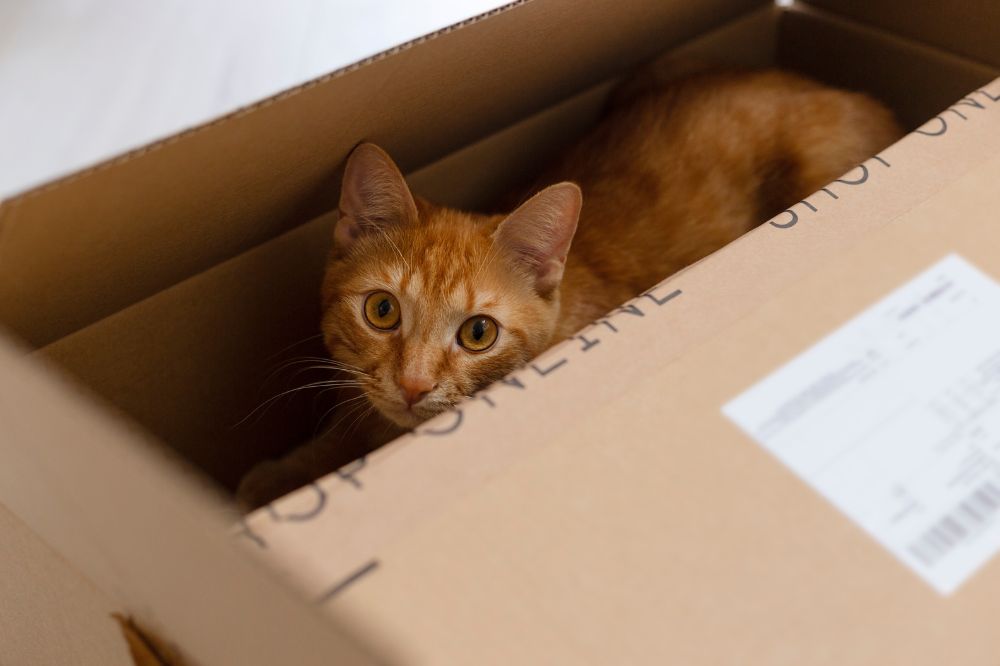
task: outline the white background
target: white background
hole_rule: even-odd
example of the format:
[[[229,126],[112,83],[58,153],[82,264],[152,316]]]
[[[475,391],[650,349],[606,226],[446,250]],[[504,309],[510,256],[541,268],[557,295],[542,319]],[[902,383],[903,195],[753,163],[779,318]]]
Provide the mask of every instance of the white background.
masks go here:
[[[197,124],[419,36],[505,4],[510,0],[0,0],[0,199],[30,187]]]

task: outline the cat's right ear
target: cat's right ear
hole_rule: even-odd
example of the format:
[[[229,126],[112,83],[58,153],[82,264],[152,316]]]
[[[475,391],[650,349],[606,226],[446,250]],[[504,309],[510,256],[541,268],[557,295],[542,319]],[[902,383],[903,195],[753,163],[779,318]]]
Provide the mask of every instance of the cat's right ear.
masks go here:
[[[417,210],[413,197],[401,173],[390,157],[379,147],[370,143],[362,143],[353,150],[347,161],[343,178],[339,206],[340,217],[335,227],[334,238],[336,246],[344,251],[364,234],[377,229],[417,221]]]
[[[536,291],[544,297],[550,296],[561,283],[570,246],[576,230],[582,205],[582,194],[578,185],[568,182],[563,182],[548,187],[533,196],[519,207],[498,225],[494,237],[498,243],[508,249],[516,262],[533,278]]]

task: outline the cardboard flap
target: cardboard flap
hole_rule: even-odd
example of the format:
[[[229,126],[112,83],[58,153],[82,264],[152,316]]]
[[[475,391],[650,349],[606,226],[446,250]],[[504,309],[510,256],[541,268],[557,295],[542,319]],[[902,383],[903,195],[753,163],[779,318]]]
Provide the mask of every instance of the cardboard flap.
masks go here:
[[[3,337],[0,341],[0,461],[0,501],[116,603],[161,635],[180,644],[197,663],[271,666],[281,663],[308,664],[375,664],[368,649],[357,644],[364,627],[351,626],[352,638],[292,594],[236,548],[226,536],[228,522],[232,517],[215,497],[160,455],[135,432],[114,422]]]
[[[535,0],[515,3],[468,22],[412,42],[208,124],[7,201],[0,209],[0,321],[31,345],[42,346],[335,207],[338,169],[351,148],[364,138],[379,143],[393,155],[404,170],[410,170],[602,80],[682,40],[765,3],[761,0],[714,0],[696,3],[644,0],[619,13],[608,0],[583,4],[566,0]]]
[[[133,666],[120,633],[111,618],[111,613],[117,610],[115,603],[99,591],[66,561],[45,544],[36,534],[6,508],[0,504],[0,533],[4,542],[0,554],[0,600],[0,625],[3,629],[3,638],[0,642],[0,664],[90,664],[106,666]]]

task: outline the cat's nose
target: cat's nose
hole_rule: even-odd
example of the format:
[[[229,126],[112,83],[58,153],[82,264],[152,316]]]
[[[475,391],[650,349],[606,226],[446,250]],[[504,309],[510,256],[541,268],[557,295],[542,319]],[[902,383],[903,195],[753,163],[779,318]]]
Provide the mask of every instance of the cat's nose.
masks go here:
[[[419,377],[405,376],[400,378],[398,383],[404,400],[409,408],[419,402],[431,392],[437,386],[431,380],[425,377]]]

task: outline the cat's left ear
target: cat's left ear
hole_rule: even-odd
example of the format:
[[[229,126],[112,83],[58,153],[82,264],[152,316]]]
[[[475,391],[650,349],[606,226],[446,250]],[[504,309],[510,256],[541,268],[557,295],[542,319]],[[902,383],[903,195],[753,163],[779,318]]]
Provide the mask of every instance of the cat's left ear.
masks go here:
[[[353,150],[347,161],[343,178],[339,206],[341,216],[335,227],[335,244],[344,250],[364,233],[379,228],[416,221],[417,211],[413,197],[400,171],[390,157],[379,147],[370,143],[362,143]]]
[[[534,278],[536,291],[545,298],[551,295],[561,282],[569,249],[576,229],[582,205],[582,192],[574,183],[564,182],[549,187],[536,194],[500,223],[495,233],[496,241],[507,248],[523,268]]]

